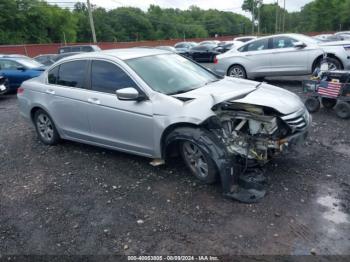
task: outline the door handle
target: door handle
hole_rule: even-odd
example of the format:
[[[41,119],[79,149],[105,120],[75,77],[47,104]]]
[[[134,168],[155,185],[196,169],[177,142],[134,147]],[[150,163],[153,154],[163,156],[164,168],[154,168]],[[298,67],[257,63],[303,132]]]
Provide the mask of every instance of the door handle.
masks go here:
[[[48,94],[54,95],[55,93],[55,91],[51,89],[47,89],[46,92]]]
[[[88,101],[90,103],[98,105],[100,104],[100,100],[96,98],[89,98]]]

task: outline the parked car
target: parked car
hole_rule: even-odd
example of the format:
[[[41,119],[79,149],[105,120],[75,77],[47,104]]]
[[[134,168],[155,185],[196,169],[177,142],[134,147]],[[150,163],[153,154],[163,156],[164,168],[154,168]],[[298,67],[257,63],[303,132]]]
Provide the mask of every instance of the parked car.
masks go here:
[[[313,37],[315,39],[322,42],[340,41],[344,40],[343,38],[338,35],[330,34],[319,34],[321,35],[317,35]]]
[[[24,58],[31,59],[31,58],[25,55],[19,54],[1,54],[0,57],[5,58]]]
[[[70,52],[68,53],[64,53],[56,55],[53,59],[54,61],[55,62],[59,61],[64,58],[79,54],[84,53],[82,52]]]
[[[64,46],[59,48],[58,51],[59,54],[71,52],[91,52],[100,51],[101,49],[96,45],[75,45],[71,46]]]
[[[263,164],[276,154],[285,148],[301,142],[306,137],[311,119],[304,105],[297,95],[277,87],[262,83],[226,77],[222,78],[203,67],[180,55],[159,49],[132,48],[105,51],[91,54],[82,54],[66,58],[55,64],[40,77],[26,81],[18,91],[19,108],[22,115],[34,124],[39,138],[44,144],[53,145],[64,139],[75,141],[130,153],[154,159],[153,163],[160,164],[176,152],[181,154],[189,170],[203,183],[214,183],[219,175],[227,197],[235,197],[231,190],[232,175],[238,176],[241,172],[241,163],[254,162]]]
[[[44,55],[39,55],[33,58],[36,61],[46,66],[52,65],[55,61],[55,59],[57,56],[57,54],[42,54]]]
[[[174,47],[170,46],[156,46],[155,48],[168,51],[175,52],[176,54],[177,51]]]
[[[198,44],[199,45],[217,45],[222,41],[214,40],[206,40],[208,41],[203,41]]]
[[[244,42],[236,41],[225,41],[225,42],[218,43],[220,44],[215,48],[216,51],[220,53],[224,53],[234,48],[238,48],[244,44]]]
[[[15,91],[22,83],[22,82],[31,78],[39,76],[45,69],[43,65],[39,63],[32,59],[22,58],[16,58],[12,57],[10,58],[0,58],[0,76],[6,77],[8,81],[8,91]]]
[[[175,46],[174,46],[178,53],[185,55],[188,55],[190,49],[193,47],[197,46],[198,44],[194,42],[178,42],[180,43],[176,43]]]
[[[213,69],[217,74],[243,78],[248,78],[252,79],[261,77],[272,76],[306,75],[311,73],[320,66],[324,54],[328,55],[327,61],[330,70],[341,69],[350,69],[350,41],[327,42],[322,43],[310,37],[299,34],[283,34],[272,36],[264,37],[248,42],[244,45],[236,50],[230,51],[224,54],[218,55]]]
[[[194,47],[189,50],[188,56],[192,59],[198,62],[213,62],[216,55],[220,54],[220,52],[215,49],[219,46],[216,44],[203,44]]]
[[[257,39],[259,37],[255,36],[244,36],[240,37],[236,37],[232,40],[235,41],[246,42]]]
[[[6,77],[2,76],[0,76],[0,95],[2,95],[6,93],[7,93],[8,89],[8,81]]]

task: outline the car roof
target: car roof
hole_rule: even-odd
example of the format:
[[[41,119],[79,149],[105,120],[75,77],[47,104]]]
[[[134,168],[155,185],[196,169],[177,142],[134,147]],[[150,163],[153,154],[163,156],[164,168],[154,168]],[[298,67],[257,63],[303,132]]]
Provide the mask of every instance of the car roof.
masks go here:
[[[142,57],[163,54],[172,54],[174,53],[166,50],[154,48],[126,48],[124,49],[114,49],[101,51],[93,52],[88,52],[75,55],[74,54],[74,58],[89,58],[93,57],[98,58],[114,57],[119,59],[121,60],[125,60]],[[69,59],[73,57],[71,56],[66,58]]]

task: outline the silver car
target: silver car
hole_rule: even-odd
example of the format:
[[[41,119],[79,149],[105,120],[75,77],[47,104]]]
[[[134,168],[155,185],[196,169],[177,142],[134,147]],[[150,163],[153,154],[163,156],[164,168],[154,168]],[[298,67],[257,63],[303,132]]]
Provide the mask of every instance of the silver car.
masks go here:
[[[75,141],[144,156],[153,159],[153,164],[161,164],[170,156],[179,153],[191,172],[202,182],[213,183],[220,176],[226,195],[230,196],[232,188],[230,182],[245,170],[241,167],[256,163],[264,164],[274,155],[282,151],[292,144],[299,143],[306,137],[311,119],[303,103],[295,94],[268,84],[228,77],[222,78],[201,66],[177,54],[163,50],[142,48],[132,48],[80,54],[63,59],[55,64],[39,77],[25,82],[18,91],[19,108],[22,115],[34,124],[39,138],[44,144],[53,145],[63,139]]]
[[[270,76],[280,76],[303,75],[311,74],[321,63],[324,54],[327,54],[328,67],[330,70],[337,69],[350,69],[350,42],[344,41],[322,43],[310,37],[299,34],[283,34],[259,38],[248,42],[244,45],[237,49],[232,50],[216,57],[216,63],[213,69],[218,75],[226,75],[234,77],[254,79]]]

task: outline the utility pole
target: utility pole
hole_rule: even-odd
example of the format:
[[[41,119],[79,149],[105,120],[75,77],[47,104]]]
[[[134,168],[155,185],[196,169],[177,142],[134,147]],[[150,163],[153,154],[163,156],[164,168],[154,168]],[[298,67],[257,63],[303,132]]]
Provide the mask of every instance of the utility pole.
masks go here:
[[[255,4],[255,0],[252,0],[252,34],[254,34],[255,25],[254,21],[255,23],[255,18],[254,13],[255,9],[254,11]]]
[[[285,31],[285,22],[286,8],[286,0],[284,0],[283,13],[283,24],[282,29],[283,27],[283,34]]]
[[[260,14],[262,3],[262,1],[260,0],[258,2],[258,35],[260,35],[260,22],[261,24]]]
[[[278,9],[279,5],[278,4],[278,0],[276,0],[276,14],[275,29],[275,33],[279,32],[278,31]]]
[[[90,0],[87,0],[87,4],[89,16],[90,23],[92,34],[93,39],[93,43],[97,43],[96,35],[95,30],[93,18],[92,13],[91,7]]]

